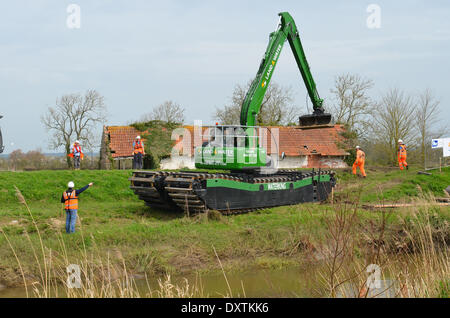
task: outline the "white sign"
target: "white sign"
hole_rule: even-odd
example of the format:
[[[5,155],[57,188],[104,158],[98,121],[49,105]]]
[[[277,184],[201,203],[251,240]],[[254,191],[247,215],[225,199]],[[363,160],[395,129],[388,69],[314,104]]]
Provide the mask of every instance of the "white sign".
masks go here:
[[[437,148],[441,148],[443,147],[442,140],[443,139],[432,139],[432,142],[431,146],[433,149]]]
[[[432,139],[432,142],[431,147],[434,149],[439,148],[443,148],[445,143],[446,143],[450,142],[450,138],[441,138],[439,139]]]
[[[432,139],[432,141],[431,145],[432,149],[443,148],[443,157],[449,157],[450,155],[450,138],[443,138],[439,139]]]
[[[448,139],[444,139],[443,150],[443,157],[449,157],[450,155],[450,138],[446,138]]]

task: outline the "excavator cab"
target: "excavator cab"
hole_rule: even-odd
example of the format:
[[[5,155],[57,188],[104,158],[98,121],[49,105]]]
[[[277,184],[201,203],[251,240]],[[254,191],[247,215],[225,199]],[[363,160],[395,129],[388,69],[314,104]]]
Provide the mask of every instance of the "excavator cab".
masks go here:
[[[1,127],[0,130],[0,152],[1,154],[4,150],[3,140],[2,138]],[[0,115],[0,119],[4,117]]]
[[[259,136],[261,127],[251,126],[229,125],[217,125],[208,127],[203,131],[201,136],[202,140],[202,146],[195,149],[195,168],[206,169],[237,170],[252,170],[261,167],[267,166],[267,156],[265,148],[259,145]]]

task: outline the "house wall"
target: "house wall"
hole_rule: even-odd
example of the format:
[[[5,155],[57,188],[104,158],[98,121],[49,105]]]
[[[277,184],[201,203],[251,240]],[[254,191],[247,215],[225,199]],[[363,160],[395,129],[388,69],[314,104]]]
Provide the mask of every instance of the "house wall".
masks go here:
[[[340,168],[347,168],[348,166],[344,160],[344,157],[338,157],[324,156],[326,157],[321,157],[320,160],[321,167]]]
[[[111,162],[109,158],[110,154],[109,144],[109,140],[108,136],[106,132],[106,128],[104,125],[101,139],[100,154],[100,159],[99,157],[100,163],[100,169],[104,169],[108,170],[111,169]]]
[[[331,156],[322,157],[318,155],[314,156],[308,156],[286,157],[282,160],[276,158],[276,154],[271,154],[272,159],[276,164],[278,161],[277,168],[282,169],[307,168],[346,168],[347,164],[344,162],[343,157],[329,157]],[[168,158],[161,160],[160,169],[182,169],[184,168],[195,169],[195,164],[194,157],[186,156],[179,156],[172,158]]]
[[[275,164],[278,160],[278,165],[276,166],[280,169],[285,169],[300,168],[307,167],[308,161],[306,156],[289,157],[285,157],[282,161],[280,156],[278,159],[275,153],[270,155]]]
[[[132,164],[133,158],[115,158],[113,162],[114,162],[114,169],[118,169],[123,170],[128,169],[132,169]]]
[[[308,164],[304,167],[313,168],[344,168],[348,167],[344,160],[344,157],[338,156],[327,156],[311,155],[309,156],[308,157]]]
[[[177,157],[166,158],[161,160],[160,165],[160,169],[182,169],[184,168],[195,169],[195,163],[194,156],[175,156]]]

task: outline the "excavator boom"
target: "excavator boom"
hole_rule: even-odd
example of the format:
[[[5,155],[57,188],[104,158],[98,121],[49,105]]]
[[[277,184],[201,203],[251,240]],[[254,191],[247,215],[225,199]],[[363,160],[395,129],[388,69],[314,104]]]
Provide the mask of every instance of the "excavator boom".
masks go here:
[[[308,94],[313,105],[313,114],[302,116],[300,118],[300,125],[304,126],[328,124],[331,120],[331,115],[324,112],[324,110],[322,106],[323,102],[318,93],[315,82],[313,78],[300,40],[298,30],[293,19],[290,14],[286,12],[279,13],[280,21],[278,29],[270,34],[269,43],[256,75],[245,97],[241,110],[240,123],[245,126],[252,126],[256,125],[256,117],[260,110],[265,93],[269,84],[284,44],[287,38],[298,67],[308,92]]]

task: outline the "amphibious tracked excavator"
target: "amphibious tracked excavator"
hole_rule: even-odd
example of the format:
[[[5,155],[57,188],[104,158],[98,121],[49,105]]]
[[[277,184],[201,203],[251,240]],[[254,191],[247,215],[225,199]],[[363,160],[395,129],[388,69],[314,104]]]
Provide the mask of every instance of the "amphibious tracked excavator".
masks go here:
[[[289,13],[281,12],[278,29],[270,34],[269,43],[256,75],[246,95],[241,108],[240,125],[217,125],[199,129],[201,144],[194,148],[195,165],[197,169],[207,169],[211,171],[134,171],[131,179],[131,188],[148,206],[172,211],[181,210],[190,213],[200,213],[211,209],[226,214],[242,213],[264,208],[325,200],[335,184],[334,171],[320,169],[307,172],[298,170],[276,169],[279,152],[274,156],[267,153],[267,149],[261,143],[262,136],[267,136],[277,149],[277,143],[269,127],[256,127],[256,117],[261,108],[263,98],[269,84],[285,41],[288,40],[313,105],[314,113],[299,117],[300,126],[323,125],[331,122],[331,115],[325,112],[302,47],[296,25]]]

